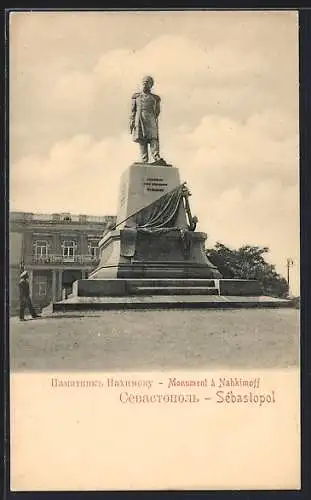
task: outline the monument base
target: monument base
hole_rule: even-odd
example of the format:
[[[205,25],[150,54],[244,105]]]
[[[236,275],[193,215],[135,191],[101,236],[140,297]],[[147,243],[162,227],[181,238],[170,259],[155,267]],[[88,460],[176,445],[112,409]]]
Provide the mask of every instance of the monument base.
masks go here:
[[[124,171],[121,180],[117,224],[116,228],[105,235],[99,243],[100,262],[97,268],[88,275],[90,280],[106,279],[157,278],[221,278],[221,274],[206,256],[205,247],[207,236],[204,232],[191,231],[187,219],[184,199],[182,194],[185,185],[180,182],[179,168],[172,167],[152,166],[137,163],[132,165]]]
[[[110,279],[78,280],[73,284],[73,293],[65,300],[53,304],[45,310],[44,314],[62,312],[104,310],[143,309],[210,308],[266,308],[287,307],[291,306],[291,301],[277,298],[263,296],[258,282],[250,280],[204,279],[143,279]]]
[[[99,243],[101,255],[100,265],[89,275],[89,280],[113,278],[199,278],[205,279],[209,278],[220,279],[221,275],[215,266],[210,262],[206,256],[204,248],[206,233],[185,231],[183,238],[178,231],[170,231],[164,234],[136,234],[127,229],[111,232]]]
[[[174,167],[150,166],[143,164],[133,164],[122,174],[117,221],[115,229],[105,234],[99,244],[100,262],[97,268],[91,272],[87,280],[79,280],[74,283],[72,293],[67,299],[53,304],[49,310],[55,312],[99,310],[133,308],[137,309],[191,308],[278,307],[290,305],[290,301],[263,296],[258,282],[250,280],[223,280],[219,271],[207,258],[205,249],[206,233],[194,231],[195,225],[189,214],[188,198],[189,194],[181,183],[178,169]]]

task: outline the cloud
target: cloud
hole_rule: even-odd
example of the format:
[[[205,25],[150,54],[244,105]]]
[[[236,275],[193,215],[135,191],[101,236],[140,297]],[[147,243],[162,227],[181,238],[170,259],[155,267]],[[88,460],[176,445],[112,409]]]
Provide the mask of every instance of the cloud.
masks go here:
[[[115,112],[120,113],[121,109],[120,104],[121,99],[127,105],[130,93],[136,90],[143,76],[150,73],[155,77],[158,92],[164,91],[165,99],[180,108],[179,103],[188,98],[194,96],[197,103],[201,105],[206,99],[206,86],[214,87],[212,83],[229,79],[232,85],[235,79],[244,80],[256,73],[263,74],[268,68],[268,61],[259,54],[250,54],[242,59],[234,48],[221,46],[203,50],[200,44],[182,36],[162,35],[153,40],[140,50],[135,50],[128,48],[113,50],[102,55],[92,70],[87,72],[71,71],[64,72],[56,78],[50,91],[47,105],[61,107],[63,112],[75,106],[75,113],[94,111],[95,103],[104,111],[109,102],[113,102]],[[183,115],[179,113],[181,120]],[[192,107],[190,102],[190,111]]]
[[[81,213],[94,213],[98,214],[115,213],[119,179],[125,165],[131,164],[134,154],[133,150],[134,146],[127,136],[109,137],[98,142],[87,135],[77,135],[67,142],[63,141],[54,145],[46,157],[33,155],[23,158],[11,167],[11,204],[12,208],[34,211],[35,206],[37,211],[77,211]]]
[[[77,31],[82,19],[76,16],[66,23],[64,18],[51,15],[49,27],[55,25],[55,35],[49,37],[43,30],[37,16],[27,18],[28,31],[21,22],[12,47],[12,66],[11,93],[13,97],[11,130],[12,140],[11,154],[14,159],[35,152],[47,153],[54,143],[81,134],[87,134],[99,140],[106,136],[120,134],[126,130],[130,94],[136,90],[143,74],[150,73],[156,78],[156,89],[162,97],[164,113],[161,119],[163,130],[173,134],[176,128],[187,123],[192,127],[198,123],[203,116],[210,114],[244,120],[271,107],[282,109],[285,101],[289,115],[297,116],[298,102],[294,89],[298,73],[293,65],[292,44],[288,46],[287,39],[294,37],[288,27],[281,45],[276,36],[273,41],[270,19],[277,19],[272,15],[244,17],[230,23],[225,16],[222,25],[218,19],[218,37],[211,18],[207,17],[206,35],[189,32],[184,20],[186,36],[179,28],[180,33],[164,33],[147,37],[147,43],[138,45],[137,39],[145,39],[144,31],[125,36],[122,31],[116,39],[115,48],[111,48],[111,29],[100,39],[99,20],[86,16],[83,36]],[[90,33],[90,42],[85,41],[85,28],[95,25],[97,35]],[[38,48],[31,37],[32,32],[37,34],[46,50]],[[229,34],[236,31],[241,24],[241,33],[229,42]],[[285,16],[278,16],[276,26],[282,31],[282,20]],[[70,39],[70,33],[75,35],[76,43],[75,53]],[[123,23],[123,31],[128,33],[128,26]],[[268,52],[265,37],[271,42]],[[170,29],[178,29],[171,21]],[[104,26],[108,18],[104,16],[102,20]],[[119,17],[116,26],[122,24]],[[152,21],[148,27],[152,32]],[[134,15],[133,24],[138,21]]]
[[[175,165],[180,167],[187,175],[191,174],[194,182],[198,182],[199,193],[207,192],[217,195],[230,187],[238,187],[242,192],[251,190],[260,181],[276,180],[284,186],[298,185],[298,134],[294,127],[289,126],[289,120],[285,112],[271,111],[253,116],[243,124],[228,118],[210,115],[204,117],[195,128],[183,127],[179,128],[176,133],[169,136],[162,135],[163,155]],[[132,144],[129,134],[125,133],[118,136],[110,136],[98,141],[88,134],[79,134],[66,141],[61,141],[52,146],[47,156],[28,155],[12,165],[12,190],[16,189],[17,183],[23,184],[69,182],[73,174],[78,180],[83,173],[99,172],[109,177],[111,169],[120,172],[136,158],[138,153],[136,145]],[[108,165],[103,171],[101,165]]]
[[[264,84],[264,76],[269,73],[271,61],[265,57],[257,50],[250,52],[245,51],[242,58],[239,49],[233,45],[221,45],[204,48],[197,42],[185,37],[167,34],[157,37],[138,51],[127,47],[106,52],[99,59],[90,72],[66,71],[56,80],[49,96],[50,106],[58,105],[66,108],[73,100],[76,104],[76,112],[85,111],[86,106],[93,108],[95,102],[105,108],[107,101],[114,97],[114,107],[116,112],[120,112],[120,106],[118,101],[123,100],[127,103],[130,93],[136,90],[143,76],[150,73],[154,76],[158,92],[163,92],[165,99],[180,110],[180,104],[185,100],[191,99],[203,109],[208,101],[206,92],[215,91],[220,85],[222,93],[224,86],[231,89],[244,82],[244,86],[259,75],[261,80],[261,85]],[[230,104],[221,97],[217,99],[218,106]],[[193,111],[193,103],[189,102],[189,112]],[[180,120],[184,119],[183,114],[179,112]]]
[[[285,186],[298,185],[298,127],[293,124],[289,125],[291,121],[283,112],[270,110],[261,114],[257,114],[242,124],[231,119],[219,116],[205,116],[195,129],[178,132],[174,138],[165,140],[164,145],[168,152],[173,155],[174,161],[184,169],[189,169],[198,181],[198,189],[203,197],[203,190],[209,193],[218,193],[229,187],[237,187],[243,192],[249,192],[259,181],[275,179]]]

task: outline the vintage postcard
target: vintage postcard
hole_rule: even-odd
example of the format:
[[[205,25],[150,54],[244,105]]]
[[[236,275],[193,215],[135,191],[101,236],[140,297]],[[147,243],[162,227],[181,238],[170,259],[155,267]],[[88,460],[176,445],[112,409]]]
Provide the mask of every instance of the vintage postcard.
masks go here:
[[[300,489],[300,389],[299,132],[298,14],[294,11],[18,11],[9,14],[10,158],[10,388],[11,490],[16,491],[145,490],[239,490]]]

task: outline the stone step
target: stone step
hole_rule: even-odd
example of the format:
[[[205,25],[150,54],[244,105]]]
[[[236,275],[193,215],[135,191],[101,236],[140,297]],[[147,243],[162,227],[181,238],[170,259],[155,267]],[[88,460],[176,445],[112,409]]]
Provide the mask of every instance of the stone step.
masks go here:
[[[53,313],[47,311],[45,316],[53,316],[54,313],[64,313],[76,311],[113,310],[136,309],[174,309],[197,308],[221,309],[234,308],[268,308],[291,307],[291,301],[283,299],[261,296],[246,297],[240,296],[198,295],[173,295],[159,296],[155,295],[149,296],[141,296],[121,297],[76,297],[53,304]]]
[[[126,280],[130,287],[134,286],[153,287],[188,287],[215,287],[215,280],[211,279],[198,279],[184,278],[186,279],[178,278],[165,278],[161,279],[157,278],[140,278],[138,279],[132,278]]]
[[[136,286],[130,285],[129,292],[135,295],[219,295],[218,289],[214,287],[198,286],[193,287],[187,286]]]
[[[199,290],[206,294],[217,294],[227,296],[261,296],[261,288],[258,282],[250,280],[201,279],[189,278],[130,278],[126,279],[122,278],[115,278],[113,279],[84,279],[78,280],[73,283],[72,293],[68,298],[79,296],[91,297],[118,296],[124,296],[147,293],[151,291],[155,294],[157,289],[172,289],[168,294],[175,293],[177,296],[181,290],[180,294],[199,294]],[[146,290],[138,292],[137,288],[142,288]],[[205,289],[214,289],[212,291]],[[184,293],[183,289],[187,290]]]

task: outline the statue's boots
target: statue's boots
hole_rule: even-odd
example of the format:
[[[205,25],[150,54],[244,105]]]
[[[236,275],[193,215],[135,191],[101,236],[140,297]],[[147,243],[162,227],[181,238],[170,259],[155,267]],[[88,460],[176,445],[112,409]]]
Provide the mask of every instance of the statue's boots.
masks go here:
[[[152,165],[159,166],[166,166],[167,164],[167,162],[162,158],[161,158],[157,160],[153,162],[152,161]]]

